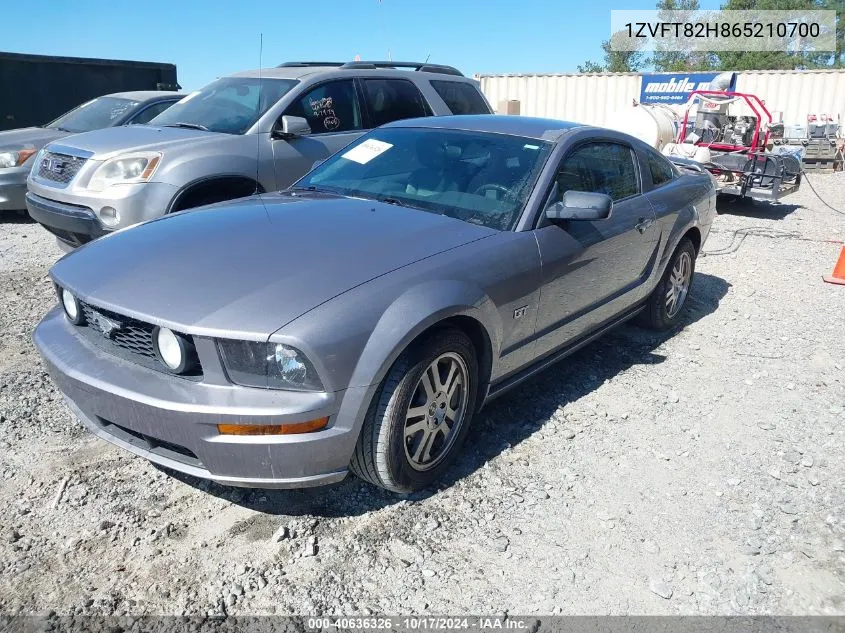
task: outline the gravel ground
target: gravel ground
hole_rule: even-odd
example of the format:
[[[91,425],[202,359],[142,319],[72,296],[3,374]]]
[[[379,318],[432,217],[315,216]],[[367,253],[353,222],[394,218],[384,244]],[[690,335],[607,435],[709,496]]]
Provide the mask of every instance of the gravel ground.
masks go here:
[[[823,207],[806,187],[782,205],[724,204],[699,266],[683,330],[662,335],[626,325],[487,408],[478,419],[465,456],[439,491],[400,499],[350,479],[332,487],[301,491],[244,491],[172,475],[90,436],[74,419],[43,370],[30,341],[30,331],[55,299],[45,273],[60,253],[45,230],[17,218],[6,218],[0,229],[0,614],[54,611],[60,614],[367,614],[371,613],[656,614],[845,614],[845,335],[845,289],[825,284],[845,235],[845,218]],[[845,209],[845,174],[812,177],[822,196]],[[748,236],[733,231],[756,226]]]

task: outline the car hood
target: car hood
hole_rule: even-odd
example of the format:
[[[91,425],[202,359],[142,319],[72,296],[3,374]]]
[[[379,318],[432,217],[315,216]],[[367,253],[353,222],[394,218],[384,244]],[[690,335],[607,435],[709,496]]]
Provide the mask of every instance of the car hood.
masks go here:
[[[366,200],[315,195],[299,196],[284,193],[261,195],[172,215],[121,231],[95,241],[64,257],[50,271],[55,281],[91,303],[121,314],[192,334],[261,340],[311,309],[363,283],[424,258],[497,233],[493,230],[423,211]]]
[[[175,147],[214,142],[232,135],[190,129],[139,125],[127,125],[93,131],[75,135],[70,141],[61,145],[91,152],[95,160],[106,160],[118,155],[130,152],[147,151],[158,151],[162,152]]]
[[[0,132],[0,151],[27,148],[39,149],[51,141],[68,136],[70,133],[50,128],[30,127]]]

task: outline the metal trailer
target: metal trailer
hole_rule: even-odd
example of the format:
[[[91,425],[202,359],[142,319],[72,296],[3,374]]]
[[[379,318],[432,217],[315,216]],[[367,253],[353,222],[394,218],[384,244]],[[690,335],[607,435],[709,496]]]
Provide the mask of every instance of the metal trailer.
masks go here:
[[[176,66],[168,63],[47,56],[0,52],[0,130],[42,125],[86,101],[105,94],[127,91],[146,90],[179,90]]]
[[[718,193],[763,200],[775,201],[798,190],[801,180],[801,165],[799,160],[792,156],[767,152],[772,116],[764,104],[756,95],[712,90],[695,90],[690,93],[688,104],[692,104],[697,95],[704,102],[716,103],[718,107],[708,114],[721,115],[727,122],[722,130],[714,126],[714,138],[694,140],[694,145],[708,149],[712,157],[702,165],[715,177]],[[737,136],[734,132],[735,121],[726,116],[726,106],[739,99],[743,100],[754,114],[754,127]],[[690,106],[685,111],[677,142],[680,146],[688,139]],[[699,107],[699,116],[703,110]]]

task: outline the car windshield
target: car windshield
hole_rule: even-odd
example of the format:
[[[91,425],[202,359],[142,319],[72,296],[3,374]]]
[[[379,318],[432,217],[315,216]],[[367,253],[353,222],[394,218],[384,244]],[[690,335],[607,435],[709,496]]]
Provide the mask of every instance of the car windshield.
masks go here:
[[[131,111],[138,107],[140,102],[130,99],[111,97],[99,97],[81,105],[48,124],[44,127],[79,133],[109,127],[121,120]]]
[[[226,77],[218,80],[195,92],[190,94],[150,121],[149,125],[187,127],[232,134],[243,134],[273,105],[296,84],[297,80],[242,77]]]
[[[295,184],[293,189],[309,189],[378,200],[445,215],[499,230],[511,230],[516,223],[550,151],[551,144],[536,139],[501,134],[431,128],[381,128],[363,137],[327,160]]]

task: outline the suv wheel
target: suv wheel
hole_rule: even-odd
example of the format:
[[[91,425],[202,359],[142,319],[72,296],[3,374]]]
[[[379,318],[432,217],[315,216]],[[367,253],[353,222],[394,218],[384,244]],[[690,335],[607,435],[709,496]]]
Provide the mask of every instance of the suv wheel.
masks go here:
[[[425,488],[440,478],[457,454],[466,436],[475,407],[478,384],[478,369],[475,350],[467,336],[456,328],[439,329],[412,346],[399,357],[382,384],[367,415],[350,465],[353,472],[366,481],[395,492],[407,493]]]
[[[695,269],[696,253],[695,247],[688,238],[683,238],[673,255],[660,281],[649,298],[645,308],[640,314],[640,320],[642,324],[653,329],[664,330],[676,325],[679,321],[685,305],[693,279]]]

